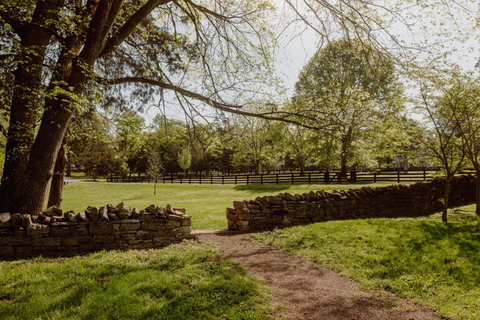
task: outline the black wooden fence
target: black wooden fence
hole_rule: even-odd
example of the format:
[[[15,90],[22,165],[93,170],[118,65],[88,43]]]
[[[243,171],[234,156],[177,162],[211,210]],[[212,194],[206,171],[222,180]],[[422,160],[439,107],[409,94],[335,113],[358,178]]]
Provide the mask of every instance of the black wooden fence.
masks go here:
[[[172,173],[161,176],[158,180],[158,183],[171,184],[219,184],[223,185],[228,184],[243,184],[247,185],[252,184],[314,184],[337,183],[362,183],[389,182],[393,183],[412,182],[422,181],[428,178],[432,178],[440,172],[432,170],[417,170],[411,171],[395,170],[393,171],[385,171],[363,172],[350,171],[345,175],[341,175],[339,171],[309,172],[302,175],[298,172],[270,174],[254,174],[195,176],[197,175],[180,175]],[[153,180],[146,177],[115,177],[111,176],[107,178],[107,182],[117,182],[134,183],[153,182]],[[474,170],[464,170],[463,174],[470,173],[474,174]]]

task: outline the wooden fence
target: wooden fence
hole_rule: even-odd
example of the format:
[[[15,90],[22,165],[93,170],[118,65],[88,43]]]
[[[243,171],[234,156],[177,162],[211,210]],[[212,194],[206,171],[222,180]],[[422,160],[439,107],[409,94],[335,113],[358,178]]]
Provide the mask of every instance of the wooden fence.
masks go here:
[[[414,182],[421,181],[438,175],[438,171],[426,170],[405,171],[399,170],[393,171],[358,172],[352,171],[343,176],[338,171],[310,172],[301,175],[297,172],[273,174],[252,174],[208,176],[185,176],[174,174],[166,174],[158,179],[158,183],[169,184],[219,184],[223,185],[228,184],[242,184],[246,185],[253,184],[297,184],[360,183],[391,182],[391,183]],[[107,182],[120,182],[133,183],[154,182],[146,177],[107,177]],[[469,173],[474,174],[474,170],[463,170],[463,174]]]

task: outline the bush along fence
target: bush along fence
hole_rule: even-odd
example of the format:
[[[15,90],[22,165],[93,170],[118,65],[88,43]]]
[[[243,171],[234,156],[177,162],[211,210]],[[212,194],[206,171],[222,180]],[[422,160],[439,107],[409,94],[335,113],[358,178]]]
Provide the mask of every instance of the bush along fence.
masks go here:
[[[432,170],[413,170],[409,171],[396,170],[392,171],[384,171],[364,172],[350,171],[343,177],[339,171],[326,171],[308,172],[302,175],[298,172],[271,174],[254,174],[232,175],[211,175],[207,176],[197,175],[190,175],[186,176],[172,173],[164,175],[158,179],[158,183],[169,184],[235,184],[233,185],[243,184],[247,185],[252,184],[315,184],[334,183],[338,184],[345,183],[364,183],[389,182],[394,183],[411,182],[415,182],[433,178],[439,172]],[[154,181],[144,176],[123,177],[107,176],[107,182],[141,183],[146,182],[152,182]],[[471,171],[465,171],[466,174]]]
[[[141,210],[135,208],[131,209],[120,202],[118,206],[108,205],[98,208],[88,206],[84,212],[77,213],[69,211],[62,215],[62,210],[54,207],[50,208],[38,215],[0,213],[0,259],[14,259],[27,258],[40,255],[50,257],[67,256],[102,250],[159,248],[178,241],[191,238],[191,216],[185,214],[185,209],[179,208],[172,208],[169,204],[164,208],[153,205]]]
[[[323,221],[381,217],[413,216],[441,209],[445,182],[445,177],[440,177],[409,185],[395,185],[375,188],[365,187],[343,191],[321,191],[292,195],[288,193],[282,193],[276,196],[270,196],[258,197],[254,200],[235,201],[233,207],[229,207],[226,212],[229,230],[244,231],[258,231]],[[449,204],[454,205],[466,204],[475,202],[476,177],[468,175],[453,177]]]

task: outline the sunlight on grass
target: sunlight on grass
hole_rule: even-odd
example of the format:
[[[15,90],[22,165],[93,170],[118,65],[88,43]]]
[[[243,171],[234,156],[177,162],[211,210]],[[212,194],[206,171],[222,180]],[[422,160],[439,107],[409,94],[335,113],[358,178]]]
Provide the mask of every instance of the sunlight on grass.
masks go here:
[[[261,195],[275,195],[281,192],[300,193],[323,189],[328,190],[338,189],[336,190],[361,187],[361,185],[266,185],[195,185],[161,184],[157,185],[157,194],[153,196],[153,184],[141,183],[119,183],[83,182],[73,181],[64,187],[62,207],[65,210],[83,211],[89,205],[98,207],[110,203],[115,205],[122,201],[130,207],[144,208],[153,203],[160,206],[164,206],[168,203],[175,207],[185,207],[188,214],[192,215],[192,229],[216,229],[225,228],[227,224],[225,213],[227,207],[232,205],[234,200],[249,200]]]
[[[57,259],[47,259],[39,258],[27,261],[0,262],[0,319],[196,319],[268,319],[271,312],[266,288],[254,279],[245,275],[244,271],[231,261],[219,259],[218,253],[210,247],[189,242],[176,245],[160,250],[96,253],[81,257]]]
[[[480,319],[480,234],[479,217],[474,214],[474,206],[465,206],[450,210],[448,223],[441,222],[441,213],[415,218],[381,219],[372,219],[326,222],[263,233],[258,238],[292,253],[309,258],[318,263],[339,272],[348,277],[360,282],[365,289],[385,289],[405,298],[434,308],[440,315],[455,319]]]

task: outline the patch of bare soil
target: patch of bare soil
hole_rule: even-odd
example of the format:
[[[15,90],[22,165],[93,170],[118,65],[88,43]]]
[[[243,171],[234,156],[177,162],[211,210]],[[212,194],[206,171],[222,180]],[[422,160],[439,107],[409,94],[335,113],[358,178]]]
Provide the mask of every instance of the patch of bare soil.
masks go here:
[[[222,249],[224,257],[234,260],[247,270],[248,274],[258,278],[270,287],[272,295],[272,304],[278,310],[277,315],[286,319],[333,319],[365,320],[402,319],[410,320],[433,319],[445,319],[435,315],[432,310],[397,297],[390,293],[378,290],[372,291],[364,291],[359,289],[357,283],[306,259],[291,255],[271,246],[259,242],[253,239],[251,235],[225,232],[213,233],[207,233],[197,232],[197,237],[202,241],[214,244]]]

